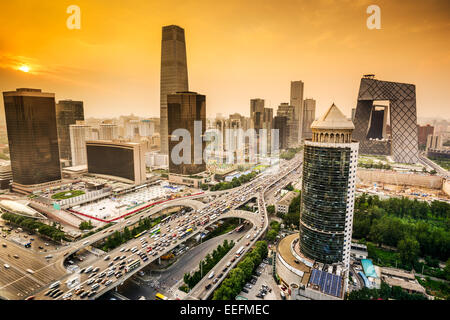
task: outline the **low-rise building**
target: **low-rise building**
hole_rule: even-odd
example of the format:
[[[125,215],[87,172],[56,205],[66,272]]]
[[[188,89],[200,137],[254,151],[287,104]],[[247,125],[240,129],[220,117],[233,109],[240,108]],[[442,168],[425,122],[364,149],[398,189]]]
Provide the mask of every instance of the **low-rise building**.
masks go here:
[[[276,213],[280,213],[284,214],[288,213],[290,204],[297,195],[298,197],[298,193],[293,191],[290,191],[286,193],[287,194],[275,204]]]
[[[393,268],[384,267],[380,268],[381,272],[381,280],[386,283],[390,286],[398,286],[409,293],[415,293],[426,294],[425,288],[421,286],[417,280],[416,280],[413,272],[408,272],[404,270],[397,269]]]
[[[367,259],[368,255],[367,246],[363,244],[353,243],[351,243],[351,249],[350,253],[351,257],[357,260]]]

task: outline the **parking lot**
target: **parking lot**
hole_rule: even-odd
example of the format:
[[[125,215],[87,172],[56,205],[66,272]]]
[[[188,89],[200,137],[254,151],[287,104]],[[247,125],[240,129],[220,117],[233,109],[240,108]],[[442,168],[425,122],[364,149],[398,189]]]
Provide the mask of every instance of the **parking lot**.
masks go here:
[[[1,235],[0,242],[6,244],[10,241],[22,246],[26,243],[31,243],[31,247],[27,249],[36,252],[51,252],[59,247],[53,241],[46,239],[42,238],[39,234],[27,232],[20,228],[7,225],[3,220],[0,227],[1,229]],[[11,231],[7,230],[11,229]]]
[[[239,296],[246,298],[249,300],[281,300],[280,291],[278,286],[273,278],[272,273],[272,266],[266,263],[262,263],[263,266],[257,268],[257,272],[261,273],[260,277],[255,275],[253,277],[256,281],[254,284],[248,283],[246,285],[250,284],[251,288],[245,288],[249,292],[240,291]],[[267,288],[265,296],[262,298],[258,297],[263,285]]]

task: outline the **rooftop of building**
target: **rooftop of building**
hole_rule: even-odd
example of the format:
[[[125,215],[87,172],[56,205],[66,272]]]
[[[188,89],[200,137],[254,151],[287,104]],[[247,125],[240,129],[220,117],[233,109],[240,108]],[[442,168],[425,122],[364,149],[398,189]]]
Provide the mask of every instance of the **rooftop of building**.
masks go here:
[[[3,92],[4,96],[25,96],[44,97],[49,97],[54,98],[56,94],[52,93],[42,92],[42,90],[41,89],[29,88],[17,88],[16,91],[9,91]]]
[[[299,237],[298,233],[294,233],[282,239],[279,243],[277,249],[277,254],[281,255],[282,259],[291,267],[298,270],[304,273],[303,279],[302,277],[301,283],[306,285],[309,280],[311,268],[306,265],[297,259],[293,254],[291,250],[291,246],[293,241]]]
[[[300,194],[294,191],[290,191],[286,193],[281,200],[276,203],[279,205],[290,205],[290,204],[295,197],[299,195]]]
[[[337,106],[333,103],[325,113],[319,119],[314,121],[311,125],[312,129],[345,129],[352,130],[355,128],[353,122],[346,117]]]

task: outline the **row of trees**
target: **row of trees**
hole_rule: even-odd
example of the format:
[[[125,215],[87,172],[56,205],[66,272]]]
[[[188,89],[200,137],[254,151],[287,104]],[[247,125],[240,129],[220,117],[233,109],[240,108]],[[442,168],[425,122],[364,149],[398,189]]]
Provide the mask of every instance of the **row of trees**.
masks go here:
[[[408,217],[415,219],[434,219],[443,220],[448,223],[450,218],[450,204],[442,201],[433,201],[429,203],[425,201],[418,201],[417,199],[411,200],[405,197],[399,198],[392,198],[381,200],[378,196],[374,196],[363,194],[355,200],[355,209],[359,209],[364,210],[376,206],[379,208],[384,209],[387,213],[401,218]]]
[[[369,289],[365,287],[360,290],[351,292],[346,295],[345,300],[376,300],[381,299],[385,300],[389,299],[402,300],[428,300],[425,296],[421,294],[410,294],[405,291],[400,287],[396,286],[391,287],[382,281],[380,289]]]
[[[370,162],[366,163],[362,162],[359,162],[358,165],[358,167],[367,168],[381,169],[390,170],[392,169],[392,166],[388,164],[385,164],[381,162],[376,163]]]
[[[450,205],[443,202],[434,201],[430,204],[415,200],[391,198],[386,200],[381,200],[376,196],[362,195],[356,199],[353,229],[353,237],[359,239],[365,239],[380,245],[396,247],[399,251],[401,262],[405,265],[411,265],[417,260],[418,256],[429,256],[446,261],[450,255]]]
[[[235,268],[231,270],[227,278],[223,281],[221,285],[214,293],[213,300],[234,300],[236,296],[240,293],[246,282],[249,281],[252,275],[264,258],[267,257],[268,252],[267,243],[264,241],[257,241],[252,251],[246,254],[242,261],[239,262]]]
[[[162,217],[153,220],[149,218],[145,218],[140,220],[137,226],[136,226],[130,230],[127,226],[121,231],[115,231],[112,235],[107,238],[102,246],[102,251],[108,251],[113,249],[132,239],[133,237],[142,232],[151,228],[157,224],[161,221]]]
[[[234,241],[229,242],[225,239],[222,245],[218,245],[217,249],[214,249],[212,253],[208,253],[205,258],[199,264],[199,269],[191,275],[190,273],[185,273],[184,278],[184,282],[191,290],[218,262],[234,247]]]
[[[55,241],[60,242],[63,238],[65,241],[65,233],[61,229],[61,225],[56,226],[56,222],[51,226],[38,221],[38,220],[10,213],[3,213],[2,216],[3,219],[8,221],[23,228],[33,232],[37,231],[38,233],[47,237]]]
[[[236,178],[236,177],[230,182],[221,182],[216,184],[211,187],[211,191],[225,190],[241,186],[241,185],[246,183],[250,181],[255,178],[258,174],[258,172],[256,171],[252,171],[251,173],[244,175],[239,176],[241,177]]]

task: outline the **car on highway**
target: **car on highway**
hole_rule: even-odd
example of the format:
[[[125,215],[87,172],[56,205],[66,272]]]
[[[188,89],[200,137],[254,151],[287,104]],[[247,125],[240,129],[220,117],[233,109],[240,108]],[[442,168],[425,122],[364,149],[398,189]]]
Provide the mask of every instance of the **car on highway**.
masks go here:
[[[206,290],[209,290],[211,287],[212,286],[210,282],[209,285],[208,283],[205,287]]]

